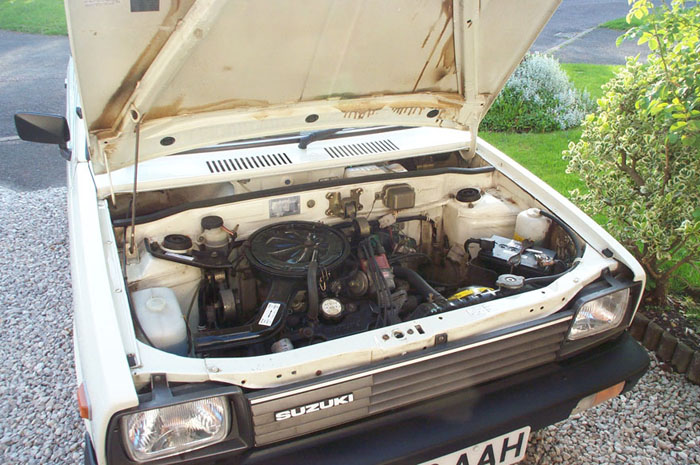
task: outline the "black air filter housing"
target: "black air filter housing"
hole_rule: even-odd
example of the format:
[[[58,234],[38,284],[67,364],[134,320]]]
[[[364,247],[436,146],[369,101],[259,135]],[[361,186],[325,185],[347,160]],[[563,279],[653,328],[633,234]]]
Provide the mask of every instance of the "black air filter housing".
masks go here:
[[[310,263],[314,260],[318,262],[319,268],[330,271],[343,263],[350,251],[350,246],[344,235],[335,229],[320,223],[300,221],[293,221],[273,224],[259,229],[250,236],[246,250],[246,256],[251,266],[267,275],[275,277],[298,278],[306,278]]]

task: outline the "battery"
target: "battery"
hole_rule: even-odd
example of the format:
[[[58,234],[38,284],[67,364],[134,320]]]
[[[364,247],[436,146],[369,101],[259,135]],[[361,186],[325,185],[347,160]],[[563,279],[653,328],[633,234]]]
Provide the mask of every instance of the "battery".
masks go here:
[[[482,244],[487,241],[494,244],[492,248],[486,247],[482,247],[478,255],[480,261],[487,267],[501,273],[515,273],[526,277],[535,276],[545,276],[552,273],[556,255],[555,251],[538,246],[528,247],[523,250],[523,243],[514,239],[506,238],[501,236],[493,235],[488,239],[482,240]],[[509,261],[510,259],[520,253],[520,263],[512,265]]]

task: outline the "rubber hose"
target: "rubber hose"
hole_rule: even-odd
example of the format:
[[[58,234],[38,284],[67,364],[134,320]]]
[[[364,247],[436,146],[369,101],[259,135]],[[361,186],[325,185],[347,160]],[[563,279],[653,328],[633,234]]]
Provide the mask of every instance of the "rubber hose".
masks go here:
[[[396,218],[396,223],[399,223],[413,221],[427,221],[427,217],[423,215],[411,215],[413,216],[400,217]],[[334,228],[347,228],[353,225],[353,221],[348,221],[330,225]],[[369,222],[371,226],[378,226],[379,223],[378,220],[370,220]]]
[[[575,255],[578,259],[582,257],[582,250],[579,244],[573,231],[562,221],[557,217],[545,211],[540,209],[540,214],[550,219],[556,223],[568,234],[574,245],[575,249]]]
[[[419,293],[425,297],[427,301],[434,301],[441,302],[446,300],[442,295],[431,286],[416,272],[408,268],[400,266],[393,266],[394,275],[409,282]]]
[[[246,346],[268,340],[284,328],[287,316],[287,302],[298,288],[298,280],[277,279],[272,282],[266,299],[255,316],[249,322],[242,326],[202,332],[196,335],[194,339],[195,353],[206,354]],[[277,310],[271,314],[272,321],[268,321],[262,325],[260,321],[271,304],[277,305]]]
[[[318,290],[318,262],[314,259],[309,265],[307,277],[307,301],[308,305],[307,314],[308,318],[313,321],[318,321],[318,315],[319,299]]]
[[[393,255],[388,261],[391,264],[402,261],[412,259],[420,258],[426,261],[430,261],[430,257],[424,253],[417,252],[413,253],[409,253]]]
[[[576,261],[570,268],[563,272],[554,275],[526,278],[524,281],[524,285],[543,284],[548,284],[568,273],[575,268],[579,264]]]

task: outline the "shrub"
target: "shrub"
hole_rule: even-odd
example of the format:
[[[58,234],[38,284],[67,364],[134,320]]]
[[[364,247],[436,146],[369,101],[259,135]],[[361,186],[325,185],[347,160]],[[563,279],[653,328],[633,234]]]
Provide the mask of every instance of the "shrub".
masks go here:
[[[700,159],[697,148],[673,140],[668,136],[675,121],[660,114],[653,114],[637,103],[646,98],[650,89],[658,88],[662,76],[654,63],[644,66],[632,60],[604,87],[605,95],[599,101],[599,111],[587,117],[583,125],[583,132],[579,143],[571,143],[564,155],[569,162],[567,172],[578,174],[586,184],[588,192],[572,191],[572,199],[590,214],[603,214],[608,220],[606,228],[624,244],[640,262],[655,286],[652,295],[659,304],[665,301],[670,279],[684,263],[697,263],[700,258]]]
[[[579,125],[586,114],[593,110],[594,105],[589,96],[575,89],[556,59],[550,56],[536,53],[525,57],[506,84],[482,122],[482,127],[487,130],[499,131],[534,132],[543,132],[571,128]]]
[[[604,215],[608,219],[607,228],[622,241],[639,260],[654,284],[652,297],[661,305],[665,302],[671,278],[686,264],[697,267],[700,262],[700,10],[697,0],[694,7],[688,9],[685,0],[677,0],[654,7],[649,0],[635,0],[627,19],[637,18],[639,25],[630,29],[623,38],[637,38],[639,43],[646,43],[651,51],[647,65],[640,65],[633,60],[607,85],[605,96],[599,100],[599,114],[587,117],[580,142],[571,144],[564,157],[569,159],[568,171],[580,174],[590,191],[586,194],[574,191],[573,197],[588,213]]]
[[[644,111],[670,123],[668,134],[669,143],[679,142],[685,145],[700,147],[700,1],[694,0],[694,6],[689,8],[685,0],[672,0],[670,5],[664,2],[661,6],[655,8],[650,0],[636,0],[627,16],[628,21],[634,19],[643,20],[639,26],[630,29],[618,42],[626,38],[638,38],[638,44],[647,44],[651,52],[649,59],[650,69],[655,71],[656,75],[653,83],[639,99],[637,105]]]

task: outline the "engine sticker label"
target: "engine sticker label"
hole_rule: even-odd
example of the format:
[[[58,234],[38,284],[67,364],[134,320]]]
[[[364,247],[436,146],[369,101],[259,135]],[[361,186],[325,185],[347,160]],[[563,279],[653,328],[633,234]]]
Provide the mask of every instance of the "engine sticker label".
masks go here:
[[[300,196],[292,196],[283,198],[273,199],[269,200],[269,214],[270,218],[274,218],[287,216],[300,214]]]
[[[267,305],[262,316],[259,321],[258,324],[262,326],[271,326],[282,304],[278,303],[271,302],[267,304]]]

